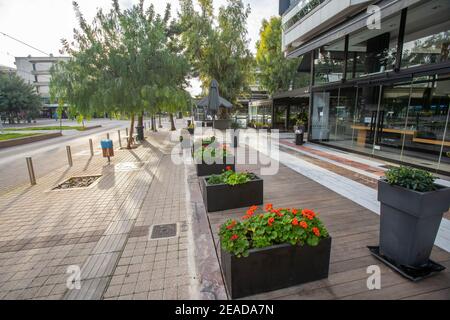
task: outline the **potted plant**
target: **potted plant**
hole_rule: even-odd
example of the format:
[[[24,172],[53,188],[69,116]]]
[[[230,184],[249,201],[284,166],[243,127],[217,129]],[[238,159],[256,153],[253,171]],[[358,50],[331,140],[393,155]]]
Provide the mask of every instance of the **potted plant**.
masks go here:
[[[444,212],[448,211],[450,204],[450,188],[435,184],[435,177],[428,172],[408,167],[393,168],[386,172],[385,179],[380,180],[378,186],[378,199],[381,203],[380,236],[380,244],[379,253],[398,266],[403,266],[415,268],[420,268],[427,265]]]
[[[235,171],[235,164],[234,157],[228,150],[226,145],[217,146],[216,142],[206,146],[202,145],[202,147],[194,151],[194,160],[196,165],[197,173],[198,177],[214,175],[222,173],[227,167],[231,167]]]
[[[226,130],[230,128],[231,124],[231,120],[229,119],[228,112],[226,108],[221,107],[220,109],[219,107],[218,119],[214,121],[214,129],[221,130]]]
[[[253,204],[263,204],[263,180],[256,176],[255,174],[246,172],[240,173],[236,173],[232,167],[228,166],[224,172],[220,174],[202,178],[201,183],[203,198],[207,212],[214,212],[245,207],[247,207]]]
[[[256,205],[251,207],[241,221],[231,220],[222,225],[219,232],[221,247],[221,263],[227,289],[233,299],[275,290],[323,279],[328,277],[331,246],[331,237],[316,213],[307,209],[275,209],[269,203],[260,214]]]

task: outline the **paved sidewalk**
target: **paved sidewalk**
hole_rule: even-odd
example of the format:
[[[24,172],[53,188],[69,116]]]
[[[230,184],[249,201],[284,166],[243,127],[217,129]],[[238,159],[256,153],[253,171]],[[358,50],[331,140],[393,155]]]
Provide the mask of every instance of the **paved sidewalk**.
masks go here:
[[[188,232],[186,198],[185,177],[184,166],[174,166],[170,158],[171,143],[166,132],[150,134],[149,142],[132,151],[124,150],[117,151],[111,165],[106,165],[106,160],[97,155],[93,158],[81,156],[74,158],[74,167],[61,169],[39,179],[38,185],[32,187],[24,185],[0,196],[0,299],[167,299],[196,298],[196,292],[190,288],[196,286],[189,261]],[[72,176],[101,174],[102,178],[90,188],[74,190],[50,191],[54,186]],[[149,228],[152,224],[178,223],[178,237],[168,240],[149,240]],[[78,266],[81,270],[81,290],[68,290],[66,282],[70,274],[66,273],[70,266]]]

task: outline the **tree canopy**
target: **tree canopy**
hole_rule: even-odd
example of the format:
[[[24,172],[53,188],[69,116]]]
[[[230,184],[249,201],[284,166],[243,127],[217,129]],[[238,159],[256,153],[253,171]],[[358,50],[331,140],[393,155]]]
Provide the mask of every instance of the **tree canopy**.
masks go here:
[[[260,38],[256,45],[257,49],[256,59],[256,63],[259,70],[258,76],[261,84],[271,95],[279,91],[287,91],[293,83],[297,75],[297,68],[300,62],[300,59],[286,59],[282,49],[282,25],[280,17],[273,17],[268,21],[264,18],[260,31]]]
[[[213,0],[198,0],[199,10],[195,10],[193,0],[180,0],[179,27],[181,34],[181,42],[184,47],[186,55],[192,66],[191,75],[200,77],[205,92],[214,78],[219,82],[221,96],[234,103],[240,95],[248,89],[248,82],[252,60],[252,55],[248,48],[247,27],[247,19],[250,13],[250,6],[245,7],[242,0],[228,0],[226,5],[219,8],[217,17],[214,13]]]
[[[37,115],[42,104],[41,100],[39,96],[32,85],[25,83],[23,79],[15,75],[4,75],[0,74],[0,114],[4,114],[8,118],[10,122],[14,122],[14,119],[21,119],[34,117]]]
[[[99,9],[92,23],[88,25],[77,3],[73,2],[74,9],[79,23],[79,29],[74,30],[74,42],[63,40],[64,51],[72,56],[71,60],[57,65],[52,72],[51,91],[53,97],[75,107],[83,115],[99,112],[130,114],[133,122],[135,114],[141,115],[145,110],[153,114],[162,110],[166,111],[178,110],[187,105],[189,97],[185,91],[187,74],[189,70],[188,62],[181,53],[176,33],[177,23],[170,18],[170,5],[167,5],[164,15],[156,14],[153,4],[146,8],[143,0],[129,9],[121,10],[118,0],[112,0],[112,9],[107,12]],[[131,137],[133,130],[133,124],[131,124]]]

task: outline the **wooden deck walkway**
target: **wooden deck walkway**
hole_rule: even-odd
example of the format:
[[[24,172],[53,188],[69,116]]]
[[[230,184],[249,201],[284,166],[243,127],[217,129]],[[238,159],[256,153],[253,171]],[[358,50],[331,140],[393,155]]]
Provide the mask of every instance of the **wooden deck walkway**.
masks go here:
[[[378,245],[379,227],[379,216],[365,208],[288,168],[280,163],[280,169],[277,175],[264,177],[264,197],[265,203],[273,203],[275,207],[309,208],[318,212],[333,239],[331,257],[329,278],[324,280],[250,297],[248,299],[297,299],[301,300],[310,299],[450,299],[450,254],[435,246],[431,258],[448,268],[439,274],[417,283],[407,280],[387,267],[369,254],[368,245]],[[207,214],[209,219],[217,250],[220,255],[219,241],[217,233],[220,225],[228,219],[242,217],[247,209],[239,209]],[[382,270],[381,284],[382,290],[369,291],[366,284],[368,276],[366,268],[371,265],[378,265]],[[259,167],[255,165],[237,165],[237,171],[249,170],[259,175]]]

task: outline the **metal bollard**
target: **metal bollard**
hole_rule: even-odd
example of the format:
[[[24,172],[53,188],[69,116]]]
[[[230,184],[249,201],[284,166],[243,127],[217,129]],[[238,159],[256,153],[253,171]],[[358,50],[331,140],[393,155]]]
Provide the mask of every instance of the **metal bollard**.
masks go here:
[[[118,131],[118,137],[119,143],[119,147],[122,148],[121,136],[120,131],[119,129]]]
[[[126,128],[126,135],[128,138],[129,133],[128,135],[128,128]]]
[[[107,139],[110,140],[110,135],[111,134],[107,133]]]
[[[70,146],[66,146],[67,155],[69,167],[70,165],[72,168],[73,164],[72,157]]]
[[[27,157],[26,159],[28,171],[31,185],[36,185],[36,180],[33,166],[32,162],[32,158],[31,157]]]
[[[89,139],[90,151],[92,158],[94,155],[93,143],[92,139]]]

